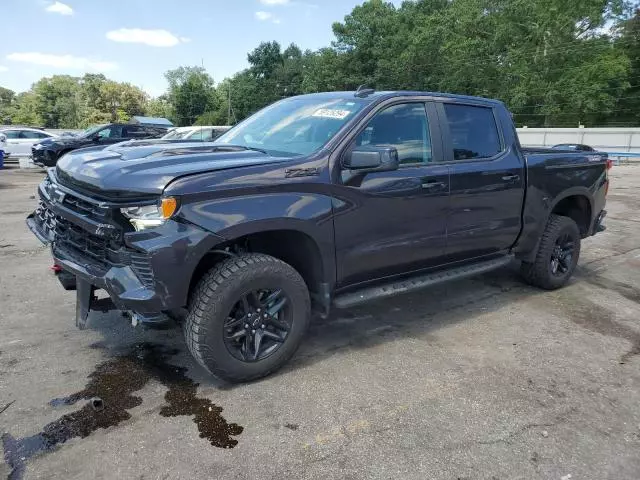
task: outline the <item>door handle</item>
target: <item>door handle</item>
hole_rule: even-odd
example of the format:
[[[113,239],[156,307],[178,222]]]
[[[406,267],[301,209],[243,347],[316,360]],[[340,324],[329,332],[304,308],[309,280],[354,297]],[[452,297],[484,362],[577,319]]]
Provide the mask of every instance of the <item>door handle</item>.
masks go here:
[[[514,175],[510,175],[502,176],[502,180],[505,181],[518,181],[520,178],[520,176],[516,174],[512,174]]]
[[[438,182],[434,181],[432,182],[423,182],[421,185],[422,188],[428,190],[432,190],[436,189],[443,188],[446,186],[444,182]]]

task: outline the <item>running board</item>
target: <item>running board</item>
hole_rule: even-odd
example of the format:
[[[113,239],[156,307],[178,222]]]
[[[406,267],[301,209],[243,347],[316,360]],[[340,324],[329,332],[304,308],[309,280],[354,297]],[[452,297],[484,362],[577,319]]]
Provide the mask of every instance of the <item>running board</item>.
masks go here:
[[[505,255],[505,256],[490,260],[434,272],[370,287],[337,296],[333,302],[334,306],[341,308],[348,308],[377,299],[390,297],[414,291],[445,282],[473,276],[494,270],[508,265],[513,259],[514,255]]]

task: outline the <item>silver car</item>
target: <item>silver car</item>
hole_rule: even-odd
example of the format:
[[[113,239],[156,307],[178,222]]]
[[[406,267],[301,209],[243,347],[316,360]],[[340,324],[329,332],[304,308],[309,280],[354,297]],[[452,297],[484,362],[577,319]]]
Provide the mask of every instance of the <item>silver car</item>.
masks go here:
[[[0,147],[5,153],[5,157],[18,157],[31,155],[31,147],[35,144],[46,138],[57,136],[39,129],[24,127],[5,127],[0,130]]]

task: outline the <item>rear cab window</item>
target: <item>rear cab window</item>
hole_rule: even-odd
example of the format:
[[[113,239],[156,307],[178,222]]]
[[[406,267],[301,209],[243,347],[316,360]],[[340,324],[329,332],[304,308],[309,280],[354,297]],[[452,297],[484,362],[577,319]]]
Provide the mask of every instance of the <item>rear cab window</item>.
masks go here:
[[[488,107],[449,103],[444,103],[444,109],[450,132],[453,149],[453,160],[465,160],[488,159],[497,155],[503,151],[501,140],[492,108]]]

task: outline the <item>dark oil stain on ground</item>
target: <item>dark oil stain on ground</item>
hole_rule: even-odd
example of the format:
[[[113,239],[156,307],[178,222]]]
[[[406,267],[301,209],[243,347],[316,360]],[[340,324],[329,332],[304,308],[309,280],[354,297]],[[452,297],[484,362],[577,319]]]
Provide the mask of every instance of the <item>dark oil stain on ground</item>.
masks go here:
[[[631,342],[631,348],[620,358],[619,363],[624,364],[628,362],[633,356],[640,354],[640,333],[628,326],[617,321],[613,312],[585,298],[579,300],[570,302],[568,305],[563,303],[563,309],[567,314],[570,320],[576,324],[584,328],[602,335],[623,339]]]
[[[73,405],[83,400],[88,401],[81,409],[66,415],[47,425],[38,433],[29,437],[15,439],[9,433],[2,436],[5,461],[12,469],[8,480],[19,480],[25,472],[25,462],[33,456],[53,450],[57,446],[73,438],[85,438],[98,429],[112,427],[132,418],[128,410],[142,404],[142,398],[133,394],[141,389],[151,380],[157,380],[168,388],[165,398],[167,404],[161,408],[160,415],[167,417],[184,416],[193,416],[201,437],[207,439],[213,447],[232,448],[239,442],[232,437],[242,434],[244,428],[234,423],[229,423],[221,416],[222,408],[215,405],[209,399],[196,397],[198,384],[185,375],[187,369],[167,363],[167,358],[179,352],[159,345],[144,343],[135,346],[129,354],[111,359],[99,365],[89,377],[89,382],[83,390],[64,398],[55,399],[50,402],[52,406]],[[90,400],[97,398],[102,400],[101,409],[95,409]]]
[[[599,275],[590,275],[583,278],[589,283],[605,289],[614,291],[631,301],[640,304],[640,290],[630,284],[613,280]]]

